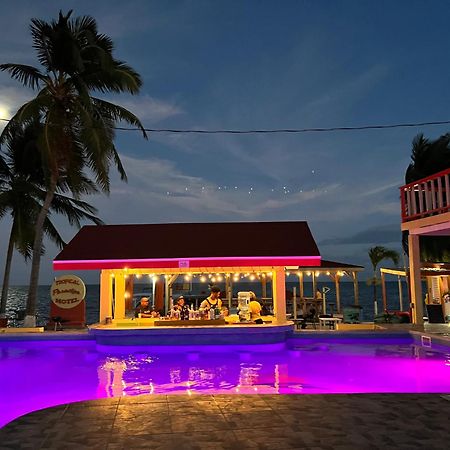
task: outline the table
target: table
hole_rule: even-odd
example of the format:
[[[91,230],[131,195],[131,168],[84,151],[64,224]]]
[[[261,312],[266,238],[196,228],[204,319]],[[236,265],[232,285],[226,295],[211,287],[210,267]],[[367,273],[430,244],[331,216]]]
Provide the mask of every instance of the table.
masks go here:
[[[321,330],[323,326],[329,326],[329,329],[335,329],[336,322],[337,323],[342,322],[342,319],[338,317],[319,317],[319,327]]]

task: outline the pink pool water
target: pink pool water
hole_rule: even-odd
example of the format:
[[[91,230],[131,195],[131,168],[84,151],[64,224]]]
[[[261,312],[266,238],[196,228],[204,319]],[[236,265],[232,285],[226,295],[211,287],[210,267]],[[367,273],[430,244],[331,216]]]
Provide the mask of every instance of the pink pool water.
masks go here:
[[[294,338],[285,345],[245,347],[240,346],[204,347],[185,346],[181,347],[114,348],[100,349],[90,341],[0,342],[0,426],[22,415],[35,410],[69,402],[109,397],[145,394],[269,394],[387,393],[450,393],[450,352],[436,351],[413,345],[408,338],[385,339],[377,342],[348,340],[342,343],[306,341]]]

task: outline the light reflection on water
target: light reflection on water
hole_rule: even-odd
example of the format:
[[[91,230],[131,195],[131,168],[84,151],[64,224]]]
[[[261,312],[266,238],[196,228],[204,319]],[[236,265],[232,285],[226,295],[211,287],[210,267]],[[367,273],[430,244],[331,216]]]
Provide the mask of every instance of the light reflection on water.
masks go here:
[[[402,392],[450,392],[450,355],[398,342],[363,344],[312,343],[307,345],[294,339],[290,347],[273,351],[241,351],[231,345],[219,352],[203,347],[183,347],[135,349],[100,351],[91,341],[0,342],[0,426],[29,411],[63,403],[107,397],[164,394],[292,394]]]

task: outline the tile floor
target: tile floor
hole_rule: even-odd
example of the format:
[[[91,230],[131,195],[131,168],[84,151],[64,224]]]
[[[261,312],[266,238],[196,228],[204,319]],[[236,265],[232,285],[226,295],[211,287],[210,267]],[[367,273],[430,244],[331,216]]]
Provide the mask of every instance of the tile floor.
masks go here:
[[[0,430],[0,449],[132,449],[139,448],[168,450],[301,449],[383,449],[392,448],[409,449],[449,449],[450,437],[450,396],[430,395],[415,395],[375,394],[371,395],[248,395],[145,396],[114,398],[63,405],[31,413],[15,420]]]

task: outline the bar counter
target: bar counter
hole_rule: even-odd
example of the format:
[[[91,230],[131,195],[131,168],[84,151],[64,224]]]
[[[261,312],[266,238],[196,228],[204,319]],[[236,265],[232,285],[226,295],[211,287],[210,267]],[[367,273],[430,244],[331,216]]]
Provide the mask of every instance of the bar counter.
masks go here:
[[[259,324],[249,323],[224,323],[220,321],[216,325],[214,320],[202,321],[197,320],[185,321],[168,321],[150,318],[133,320],[129,319],[116,320],[110,325],[97,324],[89,326],[89,334],[94,337],[98,345],[105,346],[148,346],[193,345],[236,345],[243,344],[247,345],[268,344],[284,342],[293,332],[293,323],[288,321]],[[159,322],[157,326],[154,322]]]

